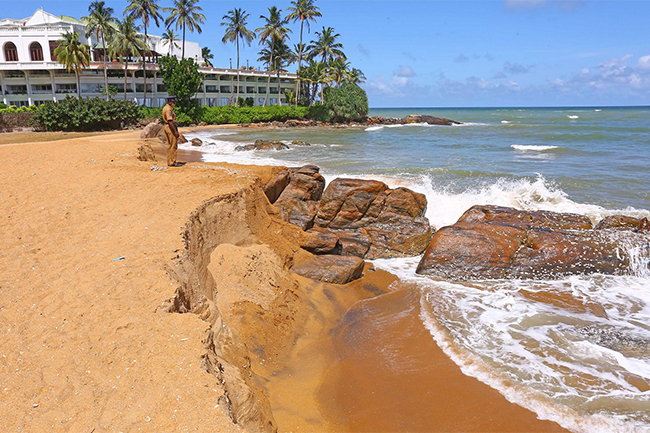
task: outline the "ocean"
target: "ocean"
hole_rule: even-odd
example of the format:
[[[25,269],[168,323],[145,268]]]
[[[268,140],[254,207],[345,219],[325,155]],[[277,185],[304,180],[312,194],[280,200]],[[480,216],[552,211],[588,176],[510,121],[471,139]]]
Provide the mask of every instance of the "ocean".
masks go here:
[[[650,107],[567,107],[563,108],[519,108],[373,109],[369,115],[400,117],[415,113],[455,119],[463,124],[452,126],[408,125],[310,128],[232,129],[203,130],[185,135],[189,138],[200,137],[205,161],[298,166],[309,163],[318,165],[327,182],[339,176],[382,180],[391,187],[404,186],[425,194],[428,201],[427,217],[436,228],[454,223],[473,204],[493,204],[527,210],[546,210],[586,214],[595,223],[607,215],[622,214],[640,218],[650,215]],[[494,280],[459,283],[438,281],[414,274],[419,258],[374,260],[375,267],[388,270],[419,289],[422,321],[434,340],[463,371],[496,389],[508,399],[573,431],[650,431],[650,250],[632,250],[635,266],[630,276],[578,275],[558,280]],[[289,151],[237,152],[235,147],[258,139],[275,139],[289,144]],[[312,146],[291,146],[293,140],[308,141]]]

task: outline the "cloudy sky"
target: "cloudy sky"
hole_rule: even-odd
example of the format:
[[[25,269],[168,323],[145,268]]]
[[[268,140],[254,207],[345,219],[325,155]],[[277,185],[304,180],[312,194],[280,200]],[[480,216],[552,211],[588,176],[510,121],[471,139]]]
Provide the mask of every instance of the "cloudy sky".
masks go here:
[[[638,0],[446,0],[394,1],[316,0],[323,15],[304,37],[308,42],[322,26],[331,27],[339,34],[351,65],[364,71],[367,80],[363,85],[368,94],[371,107],[556,106],[650,105],[650,1]],[[199,0],[207,19],[202,34],[188,34],[188,39],[209,47],[215,55],[215,66],[227,67],[231,58],[235,62],[235,47],[221,42],[224,30],[220,25],[223,15],[233,8],[240,7],[249,12],[249,28],[254,29],[261,25],[260,15],[273,5],[286,10],[291,1],[249,1]],[[0,18],[26,18],[41,6],[50,13],[78,17],[86,15],[89,1],[67,0],[12,1],[0,0],[1,9]],[[260,66],[257,61],[259,45],[241,49],[241,63]],[[127,0],[106,0],[121,17]],[[291,44],[299,42],[299,25],[294,23]],[[161,6],[171,6],[171,0],[160,0]],[[152,29],[150,33],[161,34],[164,29]]]

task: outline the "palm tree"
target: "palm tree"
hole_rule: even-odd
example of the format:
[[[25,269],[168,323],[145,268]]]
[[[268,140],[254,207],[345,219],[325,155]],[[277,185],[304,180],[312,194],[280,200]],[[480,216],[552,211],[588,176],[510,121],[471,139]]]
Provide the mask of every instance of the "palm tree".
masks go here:
[[[367,80],[364,74],[361,70],[356,68],[352,68],[348,74],[348,82],[355,84],[363,83]]]
[[[333,58],[338,58],[347,59],[343,51],[343,45],[336,40],[341,36],[338,33],[334,34],[334,30],[331,26],[327,28],[323,27],[322,32],[316,32],[317,39],[311,41],[310,45],[306,48],[309,53],[309,58],[312,59],[317,57],[321,57],[321,61],[326,64]]]
[[[240,66],[239,41],[240,39],[244,41],[250,46],[251,42],[256,36],[254,32],[246,28],[247,22],[248,14],[240,8],[236,8],[230,11],[221,19],[226,20],[221,23],[222,26],[226,26],[226,31],[222,39],[222,43],[235,42],[237,51],[237,77],[236,106],[239,100],[240,80]]]
[[[182,26],[182,59],[184,59],[185,49],[185,36],[186,26],[192,33],[195,29],[201,35],[202,30],[199,24],[203,24],[205,20],[205,16],[199,12],[203,9],[197,4],[199,0],[174,0],[174,6],[171,8],[165,8],[165,11],[171,11],[170,16],[165,20],[165,24],[168,28],[174,23],[176,29]]]
[[[80,77],[79,75],[83,68],[89,65],[90,60],[89,47],[78,40],[79,34],[75,32],[68,31],[63,34],[63,39],[57,41],[59,45],[57,47],[54,52],[57,58],[57,61],[65,65],[68,72],[74,69],[77,82],[77,93],[79,98],[81,98]]]
[[[309,64],[305,67],[301,69],[300,79],[310,85],[309,106],[310,108],[312,106],[316,96],[319,84],[320,84],[322,88],[331,81],[326,65],[322,62],[313,60],[310,60]],[[321,102],[323,99],[323,90],[321,90]]]
[[[344,59],[339,58],[337,59],[332,59],[329,64],[329,73],[331,77],[333,82],[335,82],[337,86],[340,86],[343,82],[348,80],[349,75],[349,71],[350,63],[345,61]]]
[[[205,62],[206,66],[210,66],[211,67],[213,66],[210,60],[214,58],[214,56],[211,52],[211,50],[207,47],[202,47],[202,56]]]
[[[284,42],[291,30],[284,26],[288,23],[288,19],[282,19],[280,10],[279,10],[274,6],[268,8],[269,14],[268,18],[261,14],[260,18],[265,20],[265,25],[256,30],[260,38],[260,45],[267,42],[272,47],[267,50],[270,57],[267,63],[269,67],[267,82],[266,94],[263,106],[267,105],[269,94],[271,73],[270,68],[274,66],[273,58],[272,58],[275,51],[273,48],[278,40]]]
[[[161,8],[157,4],[158,0],[132,0],[125,10],[124,14],[130,16],[136,19],[141,19],[143,23],[144,29],[146,51],[150,51],[148,44],[148,35],[147,30],[151,20],[153,20],[158,28],[163,18],[160,12]],[[146,105],[147,95],[147,81],[146,60],[146,56],[143,56],[142,60],[144,80],[144,99],[143,104]]]
[[[141,27],[134,25],[134,17],[128,16],[118,22],[117,30],[108,49],[115,55],[121,57],[124,63],[124,100],[127,100],[127,78],[128,62],[130,57],[135,57],[139,55],[143,55],[144,50],[146,50],[146,44],[140,37],[137,32]],[[133,89],[134,95],[137,89]]]
[[[316,22],[316,17],[320,17],[323,15],[319,12],[319,8],[314,4],[316,0],[295,0],[291,2],[291,6],[286,10],[291,12],[290,13],[287,18],[295,23],[298,20],[300,20],[300,40],[299,45],[302,49],[296,50],[298,57],[298,73],[299,75],[302,63],[304,47],[303,40],[303,27],[306,22],[309,33],[310,29],[310,21]],[[300,95],[300,81],[299,79],[297,85],[298,91],[295,103],[297,107],[297,102]]]
[[[281,91],[280,72],[284,67],[294,63],[297,59],[296,55],[284,41],[278,39],[274,44],[271,40],[267,40],[267,47],[260,51],[258,61],[262,61],[268,64],[272,64],[273,69],[276,71],[278,84],[278,105],[281,105]]]
[[[105,1],[93,1],[88,8],[89,16],[81,19],[86,25],[86,38],[94,33],[97,39],[101,40],[103,52],[102,58],[103,60],[104,85],[107,101],[109,100],[107,66],[106,59],[107,55],[106,48],[106,38],[111,36],[114,30],[114,25],[118,20],[112,16],[114,11],[111,7],[105,7]]]
[[[180,47],[177,42],[179,40],[177,35],[170,29],[166,29],[162,36],[162,45],[170,45],[169,55],[170,53],[170,56],[174,49],[179,49]]]

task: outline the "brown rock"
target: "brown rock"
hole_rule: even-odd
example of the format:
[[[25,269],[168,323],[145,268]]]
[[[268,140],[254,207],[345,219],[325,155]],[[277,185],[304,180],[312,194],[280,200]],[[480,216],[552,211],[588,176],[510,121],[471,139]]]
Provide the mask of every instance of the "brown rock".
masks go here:
[[[290,174],[289,170],[284,169],[275,174],[271,179],[264,187],[264,192],[272,205],[278,198],[282,192],[290,182]]]
[[[417,255],[423,252],[431,237],[431,228],[427,219],[423,217],[427,205],[425,196],[405,188],[390,189],[382,182],[370,180],[346,179],[335,179],[328,186],[323,195],[315,221],[315,227],[328,228],[337,231],[342,247],[342,253],[355,255],[371,259]]]
[[[305,230],[311,228],[318,208],[318,200],[320,200],[325,186],[325,180],[319,172],[319,167],[312,165],[308,165],[297,169],[290,170],[290,182],[283,190],[274,204],[279,210],[282,219]]]
[[[263,140],[259,139],[261,140],[256,140],[254,144],[242,145],[235,148],[236,151],[266,150],[285,150],[290,148],[287,145],[279,141],[275,140]]]
[[[147,125],[142,131],[140,135],[140,139],[155,138],[163,135],[164,125],[159,123],[153,122]]]
[[[313,228],[305,231],[305,236],[301,244],[302,248],[314,254],[341,254],[342,247],[338,236],[335,232],[325,229]]]
[[[523,211],[511,208],[489,205],[476,205],[469,209],[459,218],[458,222],[479,223],[489,223],[520,226],[527,227],[541,227],[553,229],[580,230],[588,230],[593,228],[591,221],[587,216],[568,213],[561,213],[546,211]]]
[[[149,143],[144,142],[140,142],[140,146],[138,149],[138,159],[142,161],[156,161],[156,157],[154,151],[152,147]]]
[[[180,144],[187,143],[188,141],[186,137],[181,133],[179,131],[178,144]]]
[[[408,124],[417,123],[426,123],[432,125],[446,125],[461,124],[459,122],[444,118],[440,118],[432,116],[424,115],[417,115],[409,115],[403,119],[404,123]]]
[[[191,145],[197,147],[198,147],[202,146],[203,142],[198,138],[193,138],[191,141]]]
[[[639,219],[632,217],[621,215],[614,215],[603,218],[595,227],[596,230],[612,229],[621,230],[630,230],[635,232],[646,233],[650,233],[650,223],[647,218]]]
[[[311,144],[307,142],[303,141],[295,140],[293,140],[291,144],[295,146],[311,146]]]
[[[433,236],[415,273],[435,276],[440,278],[465,280],[470,279],[495,278],[504,278],[509,268],[513,257],[523,242],[526,236],[526,230],[519,227],[460,222],[454,225],[441,228]]]
[[[493,206],[475,206],[466,212],[455,225],[441,228],[433,237],[415,272],[450,279],[523,278],[555,278],[575,274],[593,273],[618,274],[625,272],[630,262],[625,249],[613,238],[590,229],[592,224],[579,215],[545,212],[527,212]]]
[[[320,281],[337,284],[345,284],[356,279],[360,278],[363,272],[364,262],[361,258],[349,256],[329,255],[320,255],[293,266],[292,271],[304,277]]]

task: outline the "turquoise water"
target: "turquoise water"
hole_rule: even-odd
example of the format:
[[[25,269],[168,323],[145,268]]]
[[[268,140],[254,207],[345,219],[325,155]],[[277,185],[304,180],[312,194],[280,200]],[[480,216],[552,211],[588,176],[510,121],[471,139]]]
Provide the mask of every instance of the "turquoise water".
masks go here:
[[[204,160],[294,166],[310,163],[320,166],[327,181],[343,176],[384,180],[390,187],[405,186],[427,195],[427,216],[435,228],[454,223],[465,210],[476,204],[492,204],[531,210],[539,209],[585,214],[595,222],[612,213],[650,218],[650,107],[613,108],[609,107],[580,108],[376,109],[369,114],[396,118],[418,113],[450,118],[464,123],[456,126],[411,125],[394,127],[361,125],[343,128],[294,128],[205,130],[185,135],[203,139]],[[459,283],[435,280],[414,274],[419,258],[378,260],[374,264],[416,284],[420,291],[423,323],[450,358],[466,373],[496,388],[510,400],[536,412],[541,418],[554,420],[574,432],[650,431],[650,269],[650,238],[644,248],[630,245],[628,252],[634,258],[630,276],[578,275],[560,280],[500,280]],[[598,344],[581,333],[582,328],[604,330],[636,342],[632,350],[615,350]],[[281,140],[290,145],[289,151],[237,152],[235,146],[261,139]],[[292,139],[313,143],[309,147],[290,146]],[[600,308],[581,310],[570,305],[595,305]],[[539,293],[549,294],[548,299],[562,299],[567,302],[547,302]]]

